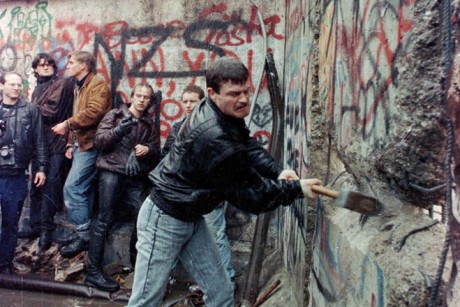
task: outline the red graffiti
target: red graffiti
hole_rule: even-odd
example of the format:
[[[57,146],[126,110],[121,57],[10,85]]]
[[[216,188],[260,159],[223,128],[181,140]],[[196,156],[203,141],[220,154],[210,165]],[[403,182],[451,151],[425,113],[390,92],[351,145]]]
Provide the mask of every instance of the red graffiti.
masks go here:
[[[162,142],[163,144],[168,135],[171,128],[171,126],[168,122],[164,121],[160,121],[160,135],[163,139],[164,137],[164,142],[162,139]]]
[[[267,131],[263,130],[258,130],[260,131],[256,131],[253,135],[254,140],[255,138],[268,152],[270,149],[271,134]]]
[[[363,130],[362,135],[366,136],[375,118],[376,112],[386,98],[388,90],[393,83],[393,74],[387,71],[382,72],[381,67],[392,67],[396,57],[403,47],[402,39],[406,33],[412,29],[412,21],[408,20],[404,12],[407,8],[407,3],[399,2],[397,9],[389,10],[380,2],[374,3],[367,0],[359,17],[350,24],[338,24],[337,29],[337,56],[347,60],[342,62],[347,65],[345,70],[347,75],[340,79],[346,82],[345,87],[347,91],[349,101],[340,101],[344,105],[340,108],[343,115],[353,111],[353,115],[347,118],[348,123],[346,130],[340,131],[342,141],[348,140],[352,127],[360,126]],[[397,21],[398,31],[396,35],[386,30],[388,19],[384,14],[372,14],[370,10],[375,11],[382,11],[386,10],[386,14],[395,13]],[[369,31],[363,26],[372,23],[369,18],[377,18],[375,31]],[[333,115],[334,103],[331,99],[327,107],[329,115]],[[344,84],[335,89],[343,88]],[[336,70],[339,74],[341,69]]]
[[[161,103],[161,113],[162,117],[170,121],[174,121],[179,119],[183,116],[183,112],[182,107],[178,101],[173,99],[164,99]],[[175,113],[171,114],[166,113],[165,110],[166,109],[175,111]]]
[[[269,26],[266,32],[267,37],[272,37],[278,40],[284,39],[284,35],[276,32],[277,25],[281,23],[281,18],[277,15],[273,15],[263,19],[265,27]],[[246,41],[249,43],[253,42],[251,37],[253,30],[257,30],[260,35],[262,35],[261,25],[258,20],[257,13],[257,9],[254,5],[251,8],[251,15],[249,21],[249,28],[248,35]],[[256,22],[257,19],[257,24]]]
[[[78,24],[76,25],[76,29],[78,34],[77,41],[77,49],[81,50],[82,49],[87,45],[92,45],[92,44],[94,40],[94,33],[96,33],[99,31],[99,27],[93,24],[89,23],[84,23],[82,24]]]
[[[209,7],[202,9],[200,13],[199,14],[199,18],[200,20],[204,20],[210,15],[214,13],[218,13],[220,14],[228,9],[228,6],[224,3],[222,2],[218,4],[214,4]]]
[[[209,43],[213,42],[218,46],[239,46],[245,43],[251,43],[253,34],[256,33],[261,36],[262,34],[261,24],[257,15],[257,7],[253,5],[251,7],[250,17],[247,24],[237,24],[226,30],[210,29],[206,38],[205,42]],[[218,3],[202,10],[199,15],[199,19],[203,20],[211,15],[211,19],[215,19],[214,15],[218,14],[222,15],[222,20],[234,20],[236,21],[241,20],[240,14],[234,11],[227,13],[228,7],[225,3]],[[284,39],[283,34],[277,33],[277,29],[281,22],[281,17],[277,15],[273,15],[263,19],[267,37],[272,37],[278,40]],[[247,33],[245,38],[242,33]]]
[[[201,69],[203,61],[205,58],[205,54],[204,52],[200,52],[198,55],[196,60],[194,61],[191,60],[189,54],[188,50],[184,50],[182,53],[183,57],[184,58],[186,63],[192,72],[193,71],[197,71]],[[194,84],[196,81],[197,77],[196,76],[192,78],[192,83]]]

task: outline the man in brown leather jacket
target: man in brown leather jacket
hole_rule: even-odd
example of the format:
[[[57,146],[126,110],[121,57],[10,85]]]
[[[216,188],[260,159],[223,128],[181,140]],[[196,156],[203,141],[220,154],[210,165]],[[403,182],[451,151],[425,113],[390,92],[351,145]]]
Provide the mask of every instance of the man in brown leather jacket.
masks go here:
[[[96,61],[91,53],[83,51],[75,51],[69,55],[67,67],[67,75],[76,79],[76,86],[74,91],[73,114],[70,118],[54,126],[53,131],[58,134],[62,135],[69,131],[69,140],[67,146],[66,157],[72,160],[72,165],[64,186],[64,200],[69,220],[76,226],[77,239],[61,249],[61,255],[65,257],[72,257],[87,249],[90,236],[90,219],[94,198],[94,192],[92,183],[96,173],[95,163],[99,152],[93,145],[97,126],[105,114],[111,109],[112,99],[110,90],[105,81],[95,75]]]

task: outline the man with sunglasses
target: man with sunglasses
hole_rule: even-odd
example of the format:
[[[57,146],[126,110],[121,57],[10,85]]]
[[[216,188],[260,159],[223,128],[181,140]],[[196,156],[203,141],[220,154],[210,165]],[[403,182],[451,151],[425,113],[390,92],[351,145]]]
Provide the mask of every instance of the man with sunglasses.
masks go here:
[[[43,120],[44,131],[47,141],[49,157],[48,156],[49,168],[46,184],[42,187],[38,187],[32,186],[30,193],[30,216],[29,220],[30,228],[30,233],[20,233],[18,236],[32,238],[40,237],[38,245],[41,251],[45,251],[51,246],[53,239],[53,232],[55,228],[54,221],[54,217],[57,211],[63,207],[63,189],[65,178],[64,168],[66,160],[65,156],[67,140],[67,133],[61,135],[55,134],[52,130],[53,126],[69,118],[72,114],[73,93],[74,83],[70,78],[63,78],[58,75],[57,66],[55,61],[48,53],[38,53],[32,62],[32,66],[34,74],[37,79],[37,85],[32,95],[31,102],[35,104],[39,107]],[[35,173],[38,169],[36,161],[32,159],[32,172]]]

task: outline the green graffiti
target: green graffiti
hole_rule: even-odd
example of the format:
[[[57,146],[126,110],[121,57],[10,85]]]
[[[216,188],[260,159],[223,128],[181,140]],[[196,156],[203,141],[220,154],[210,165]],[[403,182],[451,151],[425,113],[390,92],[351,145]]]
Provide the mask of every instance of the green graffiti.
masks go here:
[[[4,11],[0,13],[0,21],[6,14],[6,10],[7,12],[6,8]],[[0,39],[3,38],[3,33],[1,29],[1,26],[0,28]]]
[[[11,19],[8,24],[10,32],[9,42],[17,44],[26,43],[32,43],[44,39],[51,38],[51,16],[47,10],[48,2],[46,1],[40,1],[35,5],[35,9],[25,13],[19,5],[11,10]]]

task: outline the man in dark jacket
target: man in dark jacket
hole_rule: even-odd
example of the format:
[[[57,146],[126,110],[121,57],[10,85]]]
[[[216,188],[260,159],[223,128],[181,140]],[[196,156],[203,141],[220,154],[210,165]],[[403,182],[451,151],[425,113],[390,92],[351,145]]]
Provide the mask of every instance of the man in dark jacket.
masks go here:
[[[225,212],[227,205],[224,201],[212,211],[204,216],[205,221],[208,228],[217,245],[221,258],[221,263],[226,268],[228,276],[236,289],[235,278],[235,271],[231,263],[231,247],[226,232],[226,227]],[[196,85],[189,85],[183,90],[181,98],[181,105],[183,110],[186,114],[188,116],[196,106],[205,96],[203,89]],[[164,158],[171,148],[183,123],[185,122],[186,118],[174,124],[168,135],[167,139],[161,152],[161,158]]]
[[[53,126],[69,118],[72,114],[73,92],[74,84],[73,80],[59,77],[55,60],[48,54],[44,53],[40,53],[32,60],[32,67],[37,80],[37,85],[32,95],[32,103],[36,104],[39,108],[43,119],[44,132],[47,139],[49,158],[48,157],[49,165],[47,176],[47,180],[43,188],[39,188],[32,186],[30,193],[30,224],[31,232],[28,237],[40,237],[38,245],[41,251],[45,251],[51,246],[54,228],[54,217],[63,200],[62,192],[65,178],[64,170],[67,139],[67,134],[61,135],[55,134],[52,130]],[[32,162],[32,172],[35,173],[38,168],[35,159]]]
[[[321,183],[316,179],[305,179],[299,180],[294,171],[282,169],[267,152],[250,135],[243,118],[249,114],[250,103],[249,98],[250,87],[248,70],[239,60],[224,57],[211,64],[206,73],[208,99],[202,101],[186,119],[169,153],[149,175],[153,183],[152,191],[141,207],[137,224],[138,232],[137,255],[133,288],[128,306],[160,306],[171,270],[178,258],[203,291],[205,304],[209,307],[217,307],[234,306],[233,287],[224,267],[219,265],[220,257],[216,246],[206,226],[203,215],[209,213],[221,202],[225,200],[242,209],[253,213],[259,213],[274,209],[281,205],[289,205],[299,196],[313,199],[318,196],[310,190],[311,185]]]
[[[63,135],[68,132],[69,136],[67,146],[66,157],[72,160],[72,165],[64,185],[64,201],[69,219],[76,228],[77,239],[59,250],[63,257],[72,257],[83,251],[88,249],[88,244],[90,237],[90,217],[92,210],[94,198],[93,180],[96,175],[96,159],[99,152],[94,146],[94,138],[97,126],[103,117],[112,108],[112,99],[110,90],[106,82],[95,74],[96,66],[96,60],[91,53],[84,51],[75,51],[69,55],[67,66],[67,76],[76,79],[76,85],[74,93],[73,110],[72,116],[66,120],[55,125],[52,129],[56,134]]]
[[[142,203],[148,195],[148,174],[158,162],[160,145],[159,135],[154,127],[153,120],[148,111],[150,105],[154,98],[154,92],[151,86],[145,82],[135,86],[131,94],[129,109],[126,104],[117,109],[112,110],[105,115],[98,127],[95,138],[95,146],[101,151],[96,163],[99,173],[98,177],[99,191],[99,204],[98,215],[92,227],[88,253],[88,273],[85,280],[85,284],[107,291],[113,292],[119,289],[118,282],[102,275],[102,267],[106,237],[113,220],[115,204],[123,202],[128,211],[124,214],[129,215],[136,221],[138,213]],[[131,239],[133,248],[137,237],[133,235]],[[131,250],[131,254],[135,251]]]
[[[45,174],[47,163],[47,151],[40,112],[36,105],[26,102],[20,98],[23,85],[22,78],[19,74],[10,72],[5,75],[5,82],[3,86],[3,97],[0,101],[0,196],[2,223],[0,246],[0,274],[12,274],[12,265],[18,232],[18,224],[23,204],[27,194],[28,168],[32,155],[36,157],[38,170],[34,178],[34,184],[39,187],[44,185],[46,178]]]

